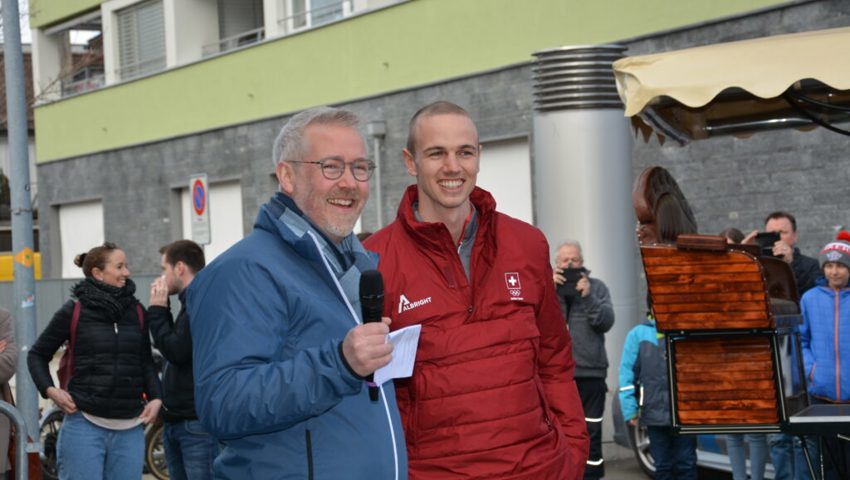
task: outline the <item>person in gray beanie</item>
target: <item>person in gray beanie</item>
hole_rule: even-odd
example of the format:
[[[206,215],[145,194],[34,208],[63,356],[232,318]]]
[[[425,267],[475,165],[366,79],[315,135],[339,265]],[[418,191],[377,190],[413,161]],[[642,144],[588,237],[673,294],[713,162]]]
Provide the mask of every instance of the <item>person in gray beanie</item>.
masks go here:
[[[839,263],[850,269],[850,233],[842,229],[837,236],[836,240],[829,243],[821,250],[819,257],[821,268],[825,269],[828,263]],[[824,274],[829,281],[829,277],[824,269]]]
[[[841,230],[836,239],[825,246],[820,252],[819,258],[825,281],[820,281],[818,286],[806,292],[800,302],[804,322],[800,327],[800,338],[809,393],[814,404],[850,404],[850,286],[850,233]],[[848,478],[850,471],[850,443],[831,436],[823,436],[823,446],[827,451],[823,457],[826,479]]]

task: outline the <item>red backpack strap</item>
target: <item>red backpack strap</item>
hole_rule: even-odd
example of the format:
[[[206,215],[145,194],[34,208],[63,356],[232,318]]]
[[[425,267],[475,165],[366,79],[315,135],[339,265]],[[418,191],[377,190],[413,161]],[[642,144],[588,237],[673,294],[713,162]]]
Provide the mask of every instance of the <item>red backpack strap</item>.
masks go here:
[[[140,303],[136,303],[136,310],[139,323],[139,326],[140,330],[144,330],[144,312],[142,307]]]
[[[73,352],[75,346],[76,336],[76,332],[79,321],[81,309],[81,304],[79,300],[74,302],[74,307],[71,321],[70,330],[69,351]]]
[[[81,309],[81,304],[79,300],[74,301],[74,307],[71,322],[69,344],[65,354],[68,358],[67,363],[67,374],[68,376],[66,381],[70,381],[70,376],[72,376],[74,371],[74,354],[77,329],[79,321]],[[61,388],[65,388],[68,386],[66,385]]]

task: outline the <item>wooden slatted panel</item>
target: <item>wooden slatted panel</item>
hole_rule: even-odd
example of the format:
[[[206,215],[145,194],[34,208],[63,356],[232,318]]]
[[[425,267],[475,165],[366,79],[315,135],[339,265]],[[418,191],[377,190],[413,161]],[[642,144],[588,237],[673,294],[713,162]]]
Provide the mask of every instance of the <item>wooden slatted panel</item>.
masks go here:
[[[708,338],[692,338],[675,341],[676,381],[678,419],[682,425],[719,424],[777,424],[779,419],[775,380],[769,340],[766,336],[727,336]]]
[[[764,277],[758,260],[750,254],[738,251],[726,251],[722,252],[683,250],[670,246],[642,246],[641,251],[649,289],[652,296],[654,312],[659,330],[692,330],[770,328],[771,321]]]

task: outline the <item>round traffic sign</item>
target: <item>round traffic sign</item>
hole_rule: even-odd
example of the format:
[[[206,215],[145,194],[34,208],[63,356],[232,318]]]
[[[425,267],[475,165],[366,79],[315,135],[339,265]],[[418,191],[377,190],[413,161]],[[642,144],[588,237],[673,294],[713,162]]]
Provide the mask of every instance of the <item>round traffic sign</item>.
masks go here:
[[[205,187],[203,183],[200,179],[196,179],[193,184],[192,191],[192,201],[194,210],[197,215],[203,215],[204,211],[206,210],[207,196]]]

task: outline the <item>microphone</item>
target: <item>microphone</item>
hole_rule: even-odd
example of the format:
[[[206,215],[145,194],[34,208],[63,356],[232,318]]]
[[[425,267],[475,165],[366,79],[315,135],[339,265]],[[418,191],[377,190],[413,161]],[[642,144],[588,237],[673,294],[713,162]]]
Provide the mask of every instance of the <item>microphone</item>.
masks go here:
[[[380,322],[382,315],[384,299],[384,286],[382,276],[380,272],[376,270],[368,270],[361,273],[359,288],[362,317],[363,323],[376,322]],[[379,387],[374,382],[374,374],[369,374],[366,379],[369,390],[369,397],[372,402],[378,402]]]

